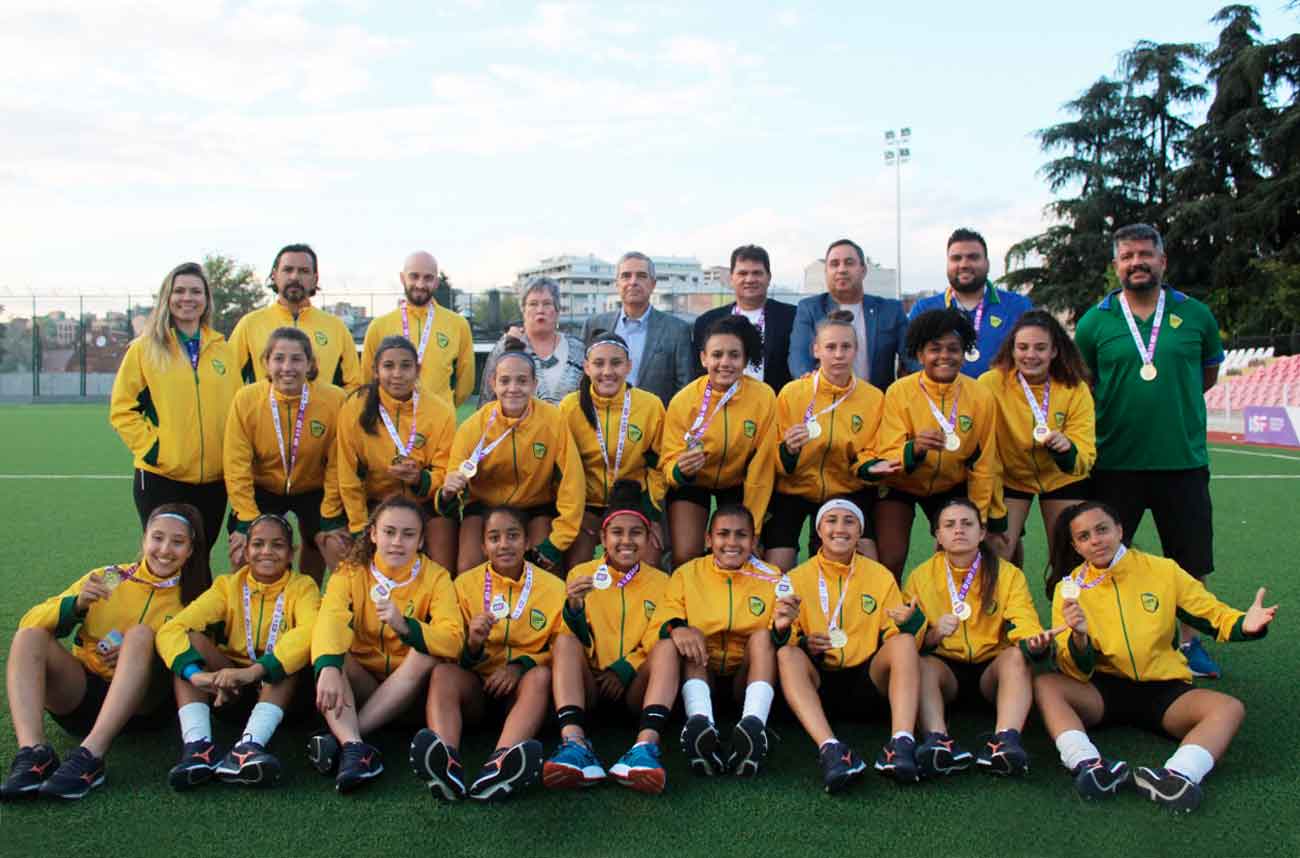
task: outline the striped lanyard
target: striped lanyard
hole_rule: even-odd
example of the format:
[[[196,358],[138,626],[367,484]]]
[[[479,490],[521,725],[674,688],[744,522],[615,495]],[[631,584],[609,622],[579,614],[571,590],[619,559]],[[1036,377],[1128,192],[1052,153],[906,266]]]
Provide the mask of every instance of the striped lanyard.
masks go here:
[[[531,564],[525,562],[523,585],[519,597],[513,610],[508,613],[511,620],[518,620],[521,615],[530,595],[533,584],[534,569]],[[492,571],[490,567],[485,570],[485,579],[483,600],[484,610],[499,619],[504,618],[507,612],[503,610],[498,611],[493,598]],[[503,596],[497,596],[503,609],[506,603]]]
[[[987,288],[981,291],[981,297],[980,302],[974,311],[973,326],[977,339],[980,332],[986,304]],[[956,300],[953,289],[949,288],[947,295],[947,303],[950,308],[955,304],[960,309],[962,309],[960,304]]]
[[[417,366],[421,365],[433,325],[435,311],[432,299],[428,307],[428,312],[417,347]],[[409,303],[403,299],[401,303],[402,311],[402,324],[403,336],[409,341],[411,340],[408,313]]]
[[[1166,291],[1161,287],[1153,319],[1149,343],[1143,344],[1134,315],[1123,292],[1119,293],[1118,298],[1123,314],[1144,366],[1153,364],[1156,347],[1160,332],[1166,299]]]
[[[257,656],[255,648],[256,640],[253,632],[251,620],[251,604],[250,589],[246,581],[242,589],[245,636],[245,647],[250,661],[257,661]],[[286,591],[282,590],[275,603],[271,625],[268,634],[264,654],[272,654],[280,632],[284,614]]]
[[[711,383],[705,378],[705,391],[698,414],[691,426],[685,434],[685,439],[688,443],[693,439],[699,441],[703,436],[717,414],[738,391],[740,386],[740,380],[735,381],[722,396],[705,420],[705,414],[712,399],[714,389]]]
[[[136,576],[135,573],[139,567],[137,563],[128,567],[109,567],[116,570],[123,580],[131,581],[145,585],[157,589],[168,589],[177,586],[181,580],[181,576],[179,573],[171,578],[154,582],[145,580]]]
[[[274,386],[270,387],[269,398],[270,408],[280,456],[286,477],[285,484],[287,490],[291,486],[292,473],[295,466],[309,397],[308,385],[304,383],[301,392],[300,402],[297,412],[290,448],[286,455],[284,434],[276,401]]]
[[[963,579],[960,589],[955,586],[953,579],[953,571],[945,552],[945,562],[946,574],[945,579],[950,596],[951,603],[954,609],[964,602],[966,597],[981,566],[982,556],[978,551],[973,562]]]
[[[1034,396],[1030,386],[1021,373],[1017,372],[1017,376],[1027,401],[1035,419],[1035,425],[1047,426],[1047,414],[1049,409],[1050,387],[1050,375],[1045,379],[1041,409]]]
[[[953,402],[950,416],[946,419],[938,407],[929,395],[919,377],[918,384],[934,417],[946,435],[954,435],[958,410],[959,390],[955,382],[953,386]]]
[[[1087,582],[1086,578],[1089,571],[1095,569],[1089,562],[1080,566],[1078,573],[1072,579],[1080,590],[1090,590],[1102,583],[1108,576],[1110,572],[1126,554],[1128,549],[1121,543],[1110,563],[1104,569],[1098,570],[1101,574],[1091,582]]]
[[[804,414],[804,423],[808,423],[824,414],[832,412],[851,396],[856,387],[857,379],[854,375],[849,387],[842,397],[833,400],[830,405],[814,413],[821,371],[817,370],[813,376],[812,389],[812,396]]]
[[[379,406],[379,412],[388,433],[395,444],[399,455],[409,457],[413,449],[417,433],[417,423],[419,392],[417,387],[412,393],[412,415],[409,435],[405,446],[401,441],[397,426],[381,402]],[[400,405],[398,411],[398,418],[400,421]]]
[[[475,467],[513,432],[514,426],[510,427],[498,438],[489,445],[484,446],[490,431],[498,413],[495,409],[490,412],[484,431],[474,449],[469,456],[469,460]]]
[[[828,624],[828,630],[832,631],[841,627],[843,605],[854,570],[855,556],[850,562],[848,574],[844,577],[839,598],[833,612],[830,611],[828,588],[823,568],[819,557],[817,561],[819,598],[821,609],[826,617]]]
[[[376,587],[372,589],[372,596],[379,594],[375,591],[382,593],[383,598],[387,598],[398,589],[406,586],[416,579],[420,571],[421,563],[419,556],[417,555],[410,574],[406,580],[398,583],[384,575],[373,561],[370,564],[370,573],[377,583]]]
[[[598,415],[595,421],[595,431],[600,452],[607,472],[611,479],[617,480],[619,475],[629,421],[632,398],[632,392],[630,386],[625,392],[619,426],[619,430],[614,463],[612,472],[610,468],[608,449],[601,426],[601,421]]]

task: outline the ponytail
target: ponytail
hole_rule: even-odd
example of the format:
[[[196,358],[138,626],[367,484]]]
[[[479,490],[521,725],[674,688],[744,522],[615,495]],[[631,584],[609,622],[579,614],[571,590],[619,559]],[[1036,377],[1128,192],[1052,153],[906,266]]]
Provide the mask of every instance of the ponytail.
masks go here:
[[[145,526],[147,530],[149,524],[156,518],[165,514],[170,516],[183,518],[189,526],[192,552],[180,570],[180,593],[182,605],[188,605],[209,589],[212,584],[208,545],[201,513],[192,505],[184,503],[168,503],[156,507],[149,515]]]
[[[1046,593],[1049,599],[1053,596],[1056,584],[1084,562],[1084,558],[1074,549],[1072,538],[1072,522],[1078,515],[1091,510],[1100,510],[1117,524],[1121,521],[1116,510],[1108,504],[1098,501],[1085,501],[1066,508],[1058,517],[1052,537],[1049,564],[1049,573],[1046,579]]]

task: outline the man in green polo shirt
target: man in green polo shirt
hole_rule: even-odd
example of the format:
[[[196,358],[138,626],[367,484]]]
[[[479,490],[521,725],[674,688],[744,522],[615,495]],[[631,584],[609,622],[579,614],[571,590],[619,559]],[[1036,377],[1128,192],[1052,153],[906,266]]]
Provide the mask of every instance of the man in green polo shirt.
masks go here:
[[[1115,507],[1120,516],[1126,544],[1130,542],[1146,510],[1151,510],[1164,554],[1199,579],[1213,571],[1212,517],[1206,437],[1207,421],[1204,392],[1215,384],[1224,355],[1216,321],[1206,305],[1161,283],[1167,262],[1160,233],[1149,225],[1137,224],[1118,228],[1113,236],[1115,270],[1123,288],[1111,293],[1083,316],[1076,329],[1075,340],[1093,376],[1098,457],[1092,474],[1094,497]],[[1183,625],[1183,649],[1194,675],[1217,677],[1221,673],[1190,626]]]

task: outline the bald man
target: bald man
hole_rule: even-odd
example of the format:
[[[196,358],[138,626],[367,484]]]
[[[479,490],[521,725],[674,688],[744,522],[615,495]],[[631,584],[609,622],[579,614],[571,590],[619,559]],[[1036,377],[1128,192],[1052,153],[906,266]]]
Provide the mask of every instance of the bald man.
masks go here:
[[[364,341],[361,370],[367,382],[374,377],[374,361],[379,343],[386,336],[404,336],[415,345],[419,354],[421,392],[440,396],[455,408],[467,400],[475,386],[475,366],[471,331],[467,320],[457,313],[438,304],[434,297],[439,273],[437,260],[427,252],[419,251],[408,255],[399,277],[406,297],[395,311],[375,319],[368,328]]]

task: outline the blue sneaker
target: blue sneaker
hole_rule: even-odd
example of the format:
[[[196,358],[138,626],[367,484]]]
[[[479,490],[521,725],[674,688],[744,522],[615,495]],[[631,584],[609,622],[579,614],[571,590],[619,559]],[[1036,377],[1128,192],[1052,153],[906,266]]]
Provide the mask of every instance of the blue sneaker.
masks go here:
[[[661,752],[658,744],[650,742],[642,742],[635,745],[624,754],[610,770],[610,775],[620,784],[641,792],[654,795],[661,794],[666,786],[666,774],[661,761]]]
[[[916,747],[915,758],[923,777],[930,778],[958,773],[967,769],[975,762],[973,756],[946,734],[932,731],[927,734],[920,745]]]
[[[561,744],[554,755],[543,764],[543,783],[547,788],[559,789],[596,786],[606,778],[606,773],[587,739],[565,739]]]
[[[1201,643],[1199,636],[1181,645],[1180,650],[1187,660],[1190,669],[1194,677],[1203,678],[1220,678],[1222,674],[1219,666],[1210,656]]]
[[[1139,790],[1152,800],[1176,811],[1187,813],[1195,810],[1201,802],[1202,794],[1199,786],[1178,772],[1165,768],[1138,767],[1134,780]]]
[[[1085,799],[1101,799],[1113,797],[1131,778],[1129,767],[1124,761],[1111,761],[1104,758],[1096,758],[1079,763],[1072,772],[1076,789],[1080,796]]]
[[[901,783],[916,783],[922,778],[916,759],[916,745],[914,739],[905,737],[890,738],[878,755],[874,767],[876,771]]]

